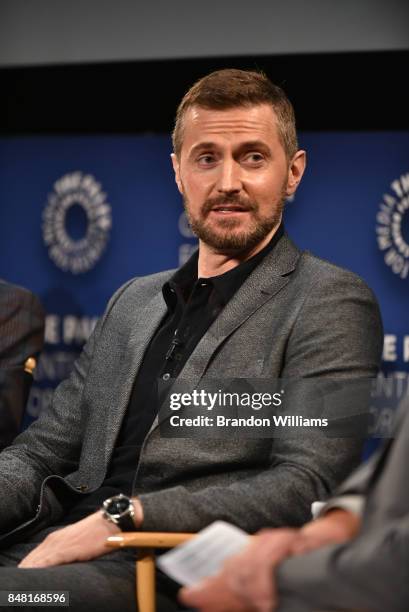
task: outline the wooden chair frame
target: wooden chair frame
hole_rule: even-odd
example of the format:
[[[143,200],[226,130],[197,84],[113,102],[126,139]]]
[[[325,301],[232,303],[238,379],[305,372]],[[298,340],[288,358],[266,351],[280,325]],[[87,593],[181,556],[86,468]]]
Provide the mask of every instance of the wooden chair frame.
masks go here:
[[[197,534],[189,533],[172,533],[150,532],[128,532],[107,538],[107,545],[113,548],[136,547],[139,549],[136,564],[136,599],[138,606],[138,612],[156,612],[155,568],[155,549],[160,548],[171,548],[187,541],[194,537]]]

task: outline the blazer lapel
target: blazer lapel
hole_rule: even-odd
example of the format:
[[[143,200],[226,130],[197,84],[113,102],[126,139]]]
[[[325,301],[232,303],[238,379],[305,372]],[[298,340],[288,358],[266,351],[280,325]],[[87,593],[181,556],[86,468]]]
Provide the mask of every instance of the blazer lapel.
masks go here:
[[[295,268],[300,255],[300,251],[285,234],[273,249],[249,276],[237,292],[225,307],[198,344],[177,378],[187,382],[190,389],[194,389],[204,375],[214,353],[222,342],[237,329],[263,305],[285,287],[289,281],[291,273]],[[168,417],[168,410],[156,420],[151,430]],[[184,392],[188,389],[184,387]]]
[[[182,379],[191,380],[197,383],[203,375],[214,352],[222,342],[236,330],[266,302],[278,293],[289,282],[290,274],[296,267],[300,252],[285,234],[273,249],[249,276],[237,292],[225,307],[198,344],[179,376]]]
[[[113,446],[127,408],[132,389],[136,375],[142,362],[143,356],[146,349],[156,330],[168,310],[161,291],[159,291],[146,306],[141,312],[135,312],[134,316],[134,320],[131,326],[131,333],[125,351],[125,358],[120,370],[115,388],[114,405],[117,409],[107,411],[109,422],[106,430],[107,432],[105,450],[108,457]]]

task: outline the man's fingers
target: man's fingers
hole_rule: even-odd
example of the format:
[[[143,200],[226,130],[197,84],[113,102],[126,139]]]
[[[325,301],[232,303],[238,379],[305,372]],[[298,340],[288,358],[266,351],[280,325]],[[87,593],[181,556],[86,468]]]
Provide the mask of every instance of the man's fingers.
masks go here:
[[[188,606],[194,607],[202,612],[247,612],[248,608],[239,601],[219,578],[209,578],[191,587],[182,588],[179,592],[179,598],[181,602]]]
[[[50,550],[50,546],[45,546],[45,541],[44,541],[19,562],[18,567],[23,569],[32,568],[41,568],[65,564],[76,560],[77,554],[76,550],[73,548],[68,546],[63,549],[55,550],[56,549]]]
[[[64,559],[60,556],[53,554],[55,555],[30,555],[26,557],[22,560],[18,566],[20,568],[26,569],[31,568],[38,568],[47,567],[55,565],[59,565],[64,563]]]
[[[39,568],[43,568],[63,564],[62,560],[59,560],[53,557],[45,557],[40,559],[34,560],[24,560],[17,566],[22,569]]]
[[[47,549],[42,548],[38,550],[36,548],[24,558],[21,561],[18,566],[20,568],[34,568],[47,567],[55,565],[60,565],[66,563],[66,556],[65,551],[53,552],[47,551]]]
[[[183,587],[179,592],[178,596],[181,602],[187,605],[194,605],[199,600],[202,593],[207,591],[208,588],[211,587],[211,580],[205,580],[195,585],[190,587]]]

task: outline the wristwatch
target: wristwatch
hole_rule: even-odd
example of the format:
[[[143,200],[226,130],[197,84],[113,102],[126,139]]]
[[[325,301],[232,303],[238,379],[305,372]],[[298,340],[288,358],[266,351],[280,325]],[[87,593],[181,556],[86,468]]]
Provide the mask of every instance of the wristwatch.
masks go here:
[[[123,531],[136,531],[136,526],[134,521],[135,513],[135,508],[132,499],[122,493],[109,498],[104,501],[101,510],[105,519],[115,524]]]

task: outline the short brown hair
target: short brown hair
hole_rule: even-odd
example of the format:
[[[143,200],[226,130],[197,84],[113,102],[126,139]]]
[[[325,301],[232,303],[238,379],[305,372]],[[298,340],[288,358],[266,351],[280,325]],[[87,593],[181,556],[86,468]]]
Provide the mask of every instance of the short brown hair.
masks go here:
[[[222,110],[237,107],[247,107],[267,103],[271,105],[277,117],[277,125],[279,136],[288,160],[292,158],[298,148],[294,111],[291,103],[282,89],[271,82],[265,74],[261,72],[232,69],[224,69],[213,72],[197,81],[188,91],[183,98],[177,110],[175,125],[172,136],[174,152],[179,158],[183,140],[184,117],[189,109],[195,106],[213,110]]]

